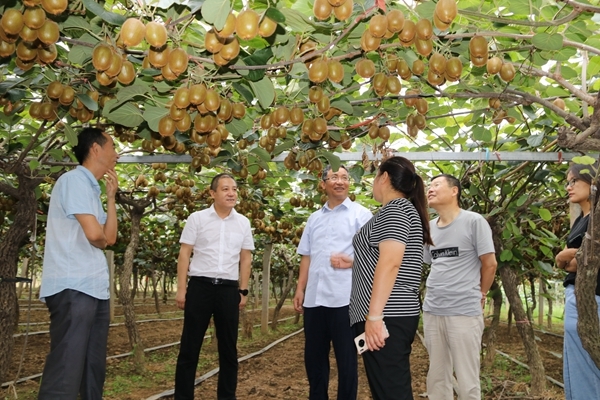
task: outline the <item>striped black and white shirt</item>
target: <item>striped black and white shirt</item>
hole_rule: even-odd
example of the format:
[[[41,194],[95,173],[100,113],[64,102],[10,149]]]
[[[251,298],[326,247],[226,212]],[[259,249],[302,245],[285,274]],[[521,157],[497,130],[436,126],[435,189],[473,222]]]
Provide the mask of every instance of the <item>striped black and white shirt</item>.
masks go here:
[[[405,244],[406,248],[396,280],[383,312],[385,317],[395,317],[418,316],[420,312],[419,294],[423,257],[423,234],[422,223],[416,209],[407,199],[399,198],[391,201],[381,208],[379,212],[357,232],[353,240],[355,254],[350,305],[350,321],[352,325],[365,319],[365,315],[368,314],[375,271],[379,256],[379,244],[384,241],[393,240]]]

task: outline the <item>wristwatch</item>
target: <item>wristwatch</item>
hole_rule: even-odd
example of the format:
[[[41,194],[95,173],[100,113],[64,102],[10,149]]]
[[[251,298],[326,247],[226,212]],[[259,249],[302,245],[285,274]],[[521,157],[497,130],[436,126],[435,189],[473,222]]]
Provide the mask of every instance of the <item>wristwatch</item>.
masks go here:
[[[248,289],[239,289],[239,293],[243,296],[247,296],[249,292]]]

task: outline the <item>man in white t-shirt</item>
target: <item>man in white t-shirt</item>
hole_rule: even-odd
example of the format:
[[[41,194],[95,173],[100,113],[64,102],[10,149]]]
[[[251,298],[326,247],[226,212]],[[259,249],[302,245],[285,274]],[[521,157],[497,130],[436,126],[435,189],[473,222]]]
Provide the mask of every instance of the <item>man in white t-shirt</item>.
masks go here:
[[[426,284],[426,294],[423,306],[423,320],[425,340],[430,359],[427,380],[427,392],[429,400],[442,400],[453,399],[452,373],[455,372],[458,385],[458,399],[463,400],[481,400],[480,378],[479,380],[481,341],[484,326],[483,307],[488,290],[493,282],[497,264],[491,229],[486,220],[479,214],[461,209],[459,205],[461,190],[460,182],[455,177],[444,174],[433,178],[427,192],[428,203],[439,215],[430,222],[431,235],[434,245],[424,246],[424,263],[432,265]]]
[[[221,400],[236,400],[236,394],[238,365],[237,356],[237,344],[239,312],[246,305],[251,267],[251,251],[255,249],[249,220],[234,209],[238,198],[236,182],[230,174],[218,174],[211,181],[210,194],[215,202],[210,208],[190,214],[180,238],[181,246],[178,261],[178,284],[176,298],[177,307],[184,309],[184,324],[176,369],[175,386],[175,400],[194,399],[194,381],[203,338],[208,327],[211,317],[214,317],[219,357],[219,374],[217,392],[217,398]],[[193,252],[194,258],[189,261]]]
[[[296,311],[304,313],[305,343],[305,366],[309,383],[309,400],[327,399],[330,369],[329,360],[330,346],[333,345],[338,371],[338,400],[356,400],[358,379],[357,370],[357,354],[349,317],[349,306],[352,281],[352,269],[340,269],[338,265],[332,265],[331,257],[337,253],[353,256],[354,252],[352,241],[355,234],[373,216],[369,210],[348,198],[350,179],[348,172],[343,165],[335,172],[328,166],[323,172],[321,185],[328,197],[327,204],[310,216],[304,229],[297,251],[301,256],[300,269],[296,292],[293,300]]]

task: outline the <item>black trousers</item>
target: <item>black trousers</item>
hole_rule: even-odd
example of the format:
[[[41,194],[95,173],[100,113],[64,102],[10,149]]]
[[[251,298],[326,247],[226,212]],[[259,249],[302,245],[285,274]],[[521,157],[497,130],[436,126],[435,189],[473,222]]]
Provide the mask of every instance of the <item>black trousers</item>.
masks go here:
[[[50,312],[50,352],[47,356],[39,392],[38,399],[43,400],[76,400],[79,392],[82,400],[101,400],[106,372],[106,363],[107,343],[110,317],[108,300],[100,300],[78,291],[67,289],[46,298],[46,304]]]
[[[310,388],[309,400],[328,400],[328,394],[330,366],[329,360],[330,344],[333,343],[334,352],[338,369],[338,385],[337,400],[355,400],[357,396],[358,379],[357,368],[357,352],[353,340],[354,336],[349,321],[349,306],[336,308],[322,307],[304,308],[305,350],[305,365]]]
[[[386,340],[383,348],[377,351],[368,351],[362,354],[364,364],[373,400],[413,400],[410,367],[410,360],[411,346],[418,328],[419,316],[409,317],[386,317],[384,320],[390,335]],[[360,322],[353,325],[354,333],[357,337],[364,332],[364,322]]]
[[[221,400],[236,400],[236,394],[238,365],[237,356],[237,345],[240,295],[237,286],[216,285],[191,278],[187,288],[184,315],[184,323],[179,353],[176,366],[175,389],[175,400],[189,400],[194,399],[194,383],[202,342],[211,318],[214,317],[214,322],[218,344],[219,362],[219,372],[217,394],[217,398]]]

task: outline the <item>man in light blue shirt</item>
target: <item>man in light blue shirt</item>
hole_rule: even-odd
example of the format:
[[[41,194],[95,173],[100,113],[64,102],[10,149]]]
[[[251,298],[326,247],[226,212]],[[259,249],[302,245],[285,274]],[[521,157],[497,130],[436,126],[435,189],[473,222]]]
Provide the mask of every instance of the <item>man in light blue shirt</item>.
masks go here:
[[[352,280],[352,269],[341,269],[331,264],[331,257],[337,254],[354,255],[352,240],[355,234],[372,216],[370,210],[348,199],[349,177],[346,167],[341,166],[336,172],[327,167],[323,173],[321,185],[328,197],[327,204],[309,217],[297,250],[301,257],[300,270],[296,292],[293,300],[296,311],[304,314],[305,342],[305,365],[310,388],[309,400],[328,399],[330,343],[333,343],[338,371],[338,400],[356,400],[358,379],[357,370],[357,352],[355,348],[349,318],[349,305]]]
[[[46,360],[38,399],[64,400],[77,398],[78,394],[85,400],[101,400],[102,396],[106,365],[106,355],[109,321],[109,279],[108,266],[103,250],[107,246],[115,243],[117,238],[117,223],[115,197],[118,187],[117,177],[114,168],[118,158],[112,138],[98,128],[86,128],[78,135],[78,144],[72,149],[80,165],[59,178],[52,192],[48,215],[40,297],[46,303],[50,313],[50,332],[51,348]],[[100,197],[102,191],[97,181],[105,177],[107,208],[105,213]]]

